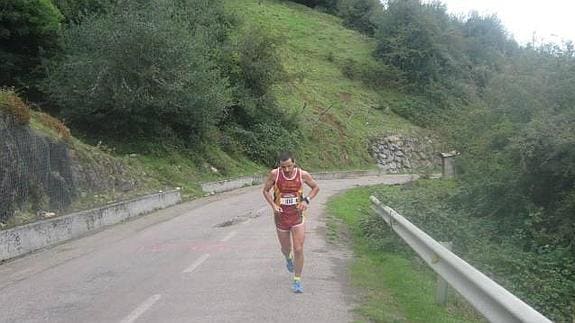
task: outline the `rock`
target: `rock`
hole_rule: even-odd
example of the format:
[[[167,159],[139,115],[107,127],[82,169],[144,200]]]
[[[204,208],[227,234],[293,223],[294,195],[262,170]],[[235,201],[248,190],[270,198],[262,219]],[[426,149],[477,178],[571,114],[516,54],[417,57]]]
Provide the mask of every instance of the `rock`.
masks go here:
[[[37,212],[37,216],[44,219],[49,218],[56,216],[56,213],[54,212],[49,212],[40,210],[40,211]]]

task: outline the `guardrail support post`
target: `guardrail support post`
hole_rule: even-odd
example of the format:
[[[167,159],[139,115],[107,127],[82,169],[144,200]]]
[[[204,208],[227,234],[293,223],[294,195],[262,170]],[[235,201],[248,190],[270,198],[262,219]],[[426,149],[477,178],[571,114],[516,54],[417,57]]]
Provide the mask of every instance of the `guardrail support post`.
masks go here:
[[[440,305],[444,305],[447,303],[448,293],[448,283],[442,277],[438,275],[437,283],[436,296],[436,303]],[[452,249],[452,242],[438,242],[446,248],[451,251]]]

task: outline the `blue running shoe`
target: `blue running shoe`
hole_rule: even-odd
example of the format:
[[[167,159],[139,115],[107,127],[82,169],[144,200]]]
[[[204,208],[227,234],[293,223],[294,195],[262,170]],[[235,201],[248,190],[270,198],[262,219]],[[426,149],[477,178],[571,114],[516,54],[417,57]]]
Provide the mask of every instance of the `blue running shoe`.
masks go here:
[[[292,286],[292,291],[295,293],[303,293],[303,287],[300,280],[294,280]]]
[[[292,273],[294,272],[294,267],[293,258],[286,258],[286,267],[289,272]]]

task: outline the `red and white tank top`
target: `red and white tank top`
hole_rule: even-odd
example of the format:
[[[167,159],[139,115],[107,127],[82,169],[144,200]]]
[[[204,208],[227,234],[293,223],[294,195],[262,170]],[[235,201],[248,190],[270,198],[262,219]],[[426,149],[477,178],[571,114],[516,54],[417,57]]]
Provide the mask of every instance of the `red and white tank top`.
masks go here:
[[[302,174],[301,169],[297,168],[293,170],[290,178],[286,177],[284,173],[281,168],[277,168],[277,172],[274,187],[274,200],[275,204],[284,207],[293,207],[295,208],[300,201],[303,194],[303,187]]]

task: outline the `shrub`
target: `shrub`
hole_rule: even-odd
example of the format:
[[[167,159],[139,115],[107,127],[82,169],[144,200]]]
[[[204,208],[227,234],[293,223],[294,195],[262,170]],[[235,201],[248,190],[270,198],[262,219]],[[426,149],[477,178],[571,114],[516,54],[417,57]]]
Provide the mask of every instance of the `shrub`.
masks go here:
[[[353,59],[348,58],[342,63],[341,68],[342,74],[346,77],[353,80],[358,80],[373,88],[381,88],[393,86],[400,86],[402,82],[402,73],[394,67],[386,65],[380,62],[367,61],[359,62]]]
[[[278,122],[257,123],[251,130],[246,130],[238,127],[233,130],[235,136],[241,143],[244,150],[243,152],[253,160],[260,162],[269,167],[274,167],[276,162],[277,155],[282,151],[299,151],[299,146],[302,141],[302,135],[298,130],[292,131],[285,128]]]
[[[235,92],[236,98],[240,101],[247,98],[256,99],[263,97],[269,94],[271,87],[286,75],[278,55],[275,40],[262,30],[251,27],[241,34],[237,42],[228,53],[227,59],[224,63],[229,71],[229,77],[237,89]]]
[[[287,115],[281,110],[271,92],[272,86],[284,77],[285,73],[276,49],[275,40],[259,29],[249,28],[239,38],[237,42],[227,54],[224,64],[229,72],[229,78],[234,87],[235,104],[229,109],[227,116],[221,126],[224,132],[221,142],[222,148],[231,153],[235,153],[239,150],[253,160],[272,166],[279,150],[296,150],[297,145],[301,140],[295,117]]]
[[[337,5],[338,9],[338,13],[343,19],[344,25],[351,28],[359,31],[367,35],[372,36],[374,35],[376,29],[376,25],[374,21],[374,17],[383,12],[383,7],[378,0],[339,0]]]
[[[312,8],[316,8],[327,12],[335,12],[337,5],[336,5],[338,0],[291,0],[294,2],[299,3]]]
[[[59,47],[60,21],[64,18],[50,0],[0,0],[0,60],[2,64],[0,71],[0,86],[4,85],[15,86],[26,89],[32,85],[42,72],[38,68],[44,58],[50,57]]]
[[[68,22],[79,23],[83,18],[88,16],[95,15],[103,14],[111,10],[112,7],[116,4],[117,0],[53,0],[54,3],[58,8]]]
[[[151,2],[127,1],[105,14],[86,18],[81,25],[73,25],[64,35],[64,47],[68,55],[64,61],[53,68],[47,83],[47,88],[52,97],[62,108],[62,114],[72,125],[95,134],[132,141],[178,138],[190,147],[204,140],[205,134],[219,122],[231,100],[231,91],[227,80],[222,77],[213,59],[213,49],[220,35],[210,32],[220,30],[218,26],[210,27],[205,16],[211,14],[219,2],[198,0],[178,1],[157,0]]]
[[[21,125],[25,125],[29,123],[31,118],[31,114],[30,109],[18,96],[13,90],[7,89],[0,89],[0,109],[14,119],[17,124]]]
[[[50,129],[54,130],[61,140],[70,141],[71,139],[71,133],[68,127],[67,127],[59,120],[45,113],[39,113],[39,119],[42,124]]]

